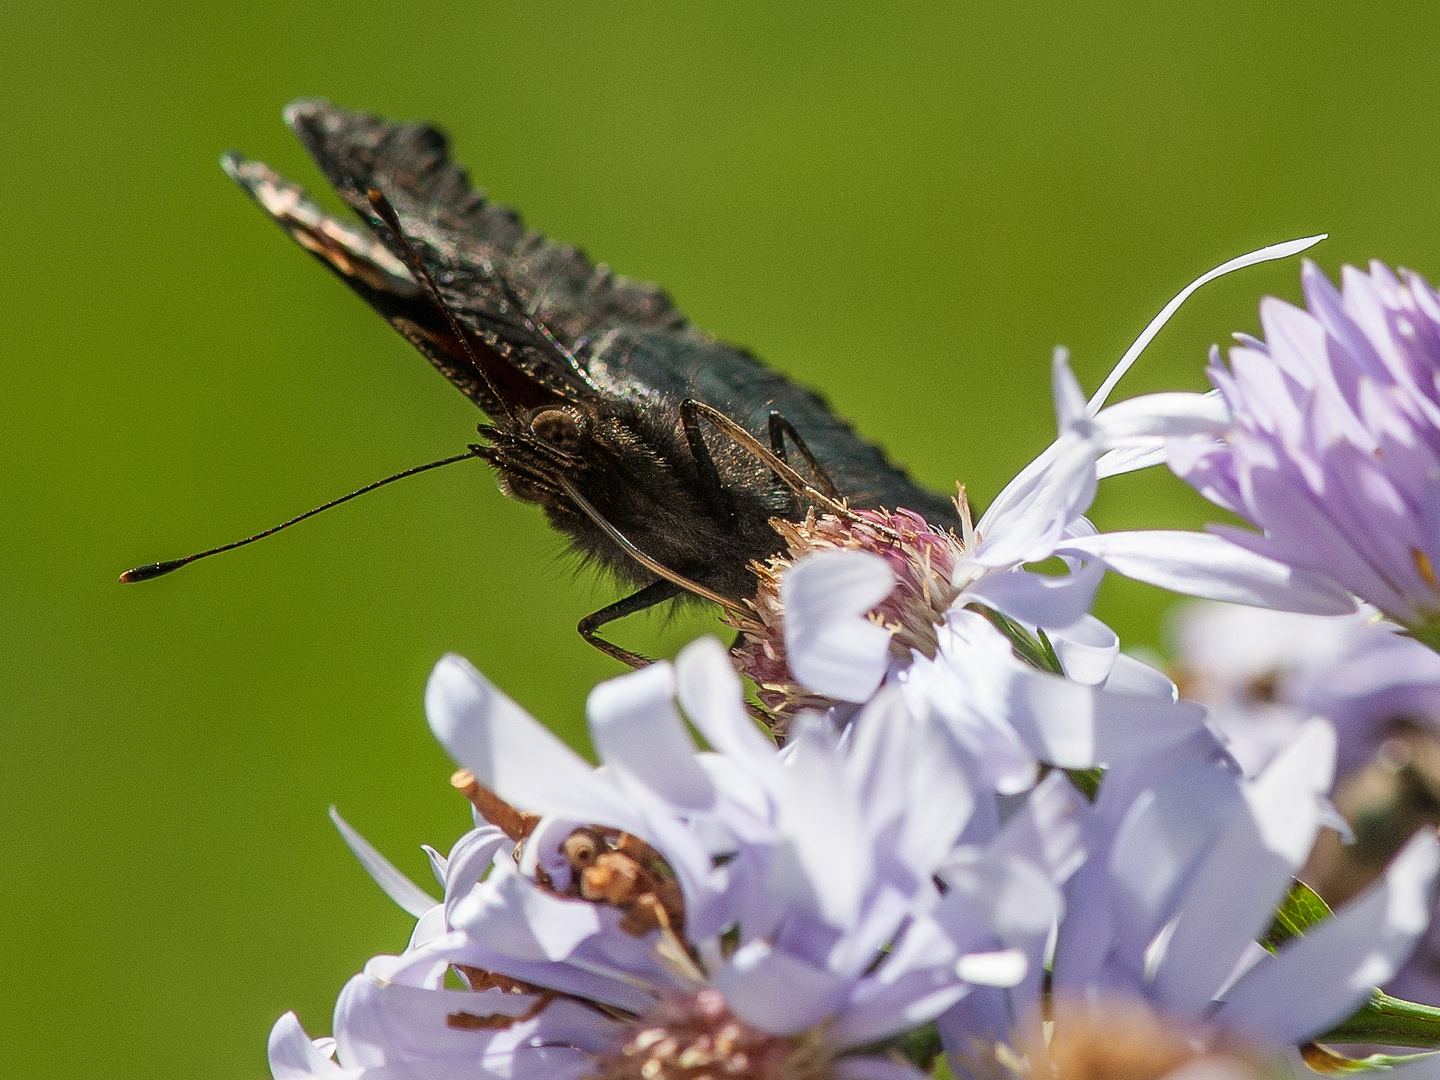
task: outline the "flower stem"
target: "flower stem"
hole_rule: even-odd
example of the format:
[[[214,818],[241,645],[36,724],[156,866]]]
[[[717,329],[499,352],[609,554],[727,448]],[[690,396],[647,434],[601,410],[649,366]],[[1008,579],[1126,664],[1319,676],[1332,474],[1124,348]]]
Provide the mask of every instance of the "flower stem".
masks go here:
[[[1314,1040],[1321,1043],[1368,1043],[1419,1048],[1440,1047],[1440,1009],[1390,996],[1377,990],[1369,1000],[1349,1018]]]

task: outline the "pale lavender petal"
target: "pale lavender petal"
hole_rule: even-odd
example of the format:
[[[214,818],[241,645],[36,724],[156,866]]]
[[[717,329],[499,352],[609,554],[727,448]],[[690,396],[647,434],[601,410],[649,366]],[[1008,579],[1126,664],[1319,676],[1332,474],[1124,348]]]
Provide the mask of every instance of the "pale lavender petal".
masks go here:
[[[1105,571],[1105,565],[1097,559],[1083,561],[1081,569],[1062,575],[1046,575],[1018,569],[987,574],[971,584],[957,601],[961,604],[976,599],[1023,623],[1051,628],[1071,625],[1088,613],[1093,605],[1095,595]]]
[[[428,895],[400,871],[340,816],[334,805],[329,808],[329,816],[348,847],[383,892],[408,914],[418,918],[440,903]]]
[[[869,844],[855,844],[852,838],[866,835],[858,804],[845,780],[845,765],[829,733],[817,722],[797,725],[788,759],[781,808],[781,831],[789,842],[789,853],[795,864],[784,880],[796,890],[795,899],[813,903],[821,918],[836,928],[847,928],[856,921],[864,893],[871,879],[874,858]]]
[[[1062,346],[1057,346],[1052,352],[1052,394],[1057,422],[1057,429],[1062,433],[1086,418],[1086,402],[1083,391],[1069,364],[1069,352]]]
[[[1090,401],[1087,409],[1092,415],[1099,412],[1113,389],[1143,351],[1188,297],[1205,284],[1231,272],[1267,261],[1289,257],[1306,249],[1326,238],[1325,233],[1269,246],[1228,261],[1195,279],[1175,296],[1148,325],[1115,366]]]
[[[747,1022],[762,1030],[784,1035],[794,1034],[811,1027],[833,1014],[843,999],[849,980],[773,949],[767,942],[755,940],[741,947],[726,966],[714,974],[714,984],[725,996],[733,1011]]]
[[[268,1049],[269,1064],[275,1080],[292,1080],[320,1076],[341,1076],[342,1068],[326,1054],[317,1049],[303,1029],[295,1013],[287,1012],[277,1020],[269,1036]]]
[[[1102,410],[1095,418],[1094,422],[1107,442],[1113,445],[1126,445],[1153,446],[1152,440],[1169,438],[1218,437],[1230,426],[1231,418],[1223,399],[1210,393],[1166,392],[1133,397]]]
[[[1207,598],[1314,614],[1331,615],[1347,614],[1356,610],[1353,598],[1344,590],[1322,575],[1300,570],[1239,547],[1216,535],[1159,529],[1102,534],[1067,542],[1063,549],[1094,557],[1119,574],[1178,592]]]
[[[1055,552],[1069,524],[1084,513],[1092,502],[1097,484],[1094,463],[1105,447],[1091,438],[1067,432],[1016,476],[995,499],[975,527],[982,543],[972,558],[976,564],[998,569],[1043,560]]]
[[[788,663],[797,680],[810,689],[842,701],[865,702],[874,692],[885,674],[891,633],[864,616],[892,592],[896,580],[888,564],[878,556],[858,551],[820,551],[799,561],[786,572],[781,584],[781,598],[785,611],[785,638]]]
[[[1167,461],[1167,446],[1133,446],[1119,447],[1104,454],[1096,462],[1097,477],[1102,480],[1109,477],[1128,473],[1163,464]]]
[[[465,932],[478,945],[520,960],[559,960],[569,955],[581,941],[598,933],[601,927],[597,906],[584,901],[553,896],[517,874],[506,871],[502,863],[484,883],[474,889],[454,906],[451,923]]]
[[[716,790],[697,761],[695,745],[674,704],[676,682],[674,669],[668,663],[654,663],[631,674],[599,684],[590,694],[587,706],[592,740],[602,760],[626,780],[644,786],[672,805],[692,810],[708,810],[715,802]]]
[[[1153,991],[1157,1002],[1183,1016],[1198,1016],[1225,982],[1245,949],[1264,931],[1291,879],[1309,853],[1321,819],[1320,797],[1328,790],[1333,774],[1335,739],[1332,727],[1316,719],[1243,791],[1250,812],[1236,817],[1209,850],[1203,865],[1194,874],[1174,930],[1154,972]]]
[[[956,971],[962,980],[973,984],[1005,988],[1016,986],[1024,979],[1030,970],[1025,953],[1017,949],[1008,949],[988,952],[964,954],[956,963]]]
[[[870,980],[860,985],[867,993],[861,1000],[852,1000],[835,1021],[829,1035],[836,1046],[843,1048],[863,1047],[915,1029],[935,1019],[975,989],[972,985],[957,981],[952,964],[948,968],[912,969],[893,981]]]
[[[442,854],[429,844],[422,844],[421,847],[429,861],[433,876],[443,889],[448,872],[448,857]]]
[[[1119,654],[1120,642],[1114,630],[1093,616],[1085,614],[1074,622],[1057,628],[1048,635],[1067,678],[1086,685],[1101,685],[1106,683]]]
[[[1006,823],[1000,835],[990,846],[991,853],[1017,856],[1045,870],[1053,883],[1063,884],[1078,870],[1087,857],[1085,830],[1086,804],[1082,795],[1063,773],[1052,772],[1029,795],[1020,809]]]
[[[456,842],[447,861],[444,885],[446,897],[447,919],[457,901],[467,894],[470,888],[477,884],[491,867],[496,854],[508,840],[497,827],[486,825],[471,831]]]
[[[1161,783],[1138,796],[1114,837],[1108,863],[1115,914],[1120,958],[1137,971],[1142,967],[1145,950],[1173,912],[1173,899],[1189,882],[1192,871],[1236,815],[1247,812],[1237,777],[1203,763],[1194,763],[1168,775]]]
[[[688,717],[715,750],[746,765],[765,776],[774,774],[775,747],[759,730],[744,708],[742,686],[724,646],[714,638],[706,636],[698,639],[681,651],[676,661],[679,700]]]
[[[1391,979],[1427,926],[1434,901],[1436,871],[1440,868],[1440,849],[1432,828],[1416,835],[1395,859],[1380,882],[1344,910],[1252,969],[1229,992],[1215,1018],[1218,1022],[1242,1026],[1277,1042],[1301,1042],[1321,1033],[1351,1014],[1376,986]]]
[[[1148,755],[1168,746],[1180,744],[1205,725],[1205,709],[1191,702],[1168,702],[1152,697],[1107,691],[1028,668],[1016,667],[1010,684],[1009,703],[1011,723],[1041,760],[1060,767],[1082,769]]]
[[[1132,656],[1122,653],[1116,659],[1104,684],[1104,688],[1115,692],[1149,696],[1172,702],[1178,699],[1178,687],[1164,672]]]
[[[871,1056],[840,1057],[831,1067],[830,1074],[836,1080],[925,1080],[926,1074],[914,1066],[891,1058]]]
[[[482,784],[519,809],[585,821],[595,821],[618,827],[632,826],[633,815],[619,791],[565,744],[485,679],[460,657],[448,655],[437,664],[426,687],[426,713],[435,736],[458,763],[471,771]]]

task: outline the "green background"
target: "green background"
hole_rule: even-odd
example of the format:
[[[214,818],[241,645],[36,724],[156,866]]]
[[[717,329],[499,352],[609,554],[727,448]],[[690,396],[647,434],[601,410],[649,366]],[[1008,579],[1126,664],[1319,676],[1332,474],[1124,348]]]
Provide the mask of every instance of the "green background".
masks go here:
[[[278,119],[282,104],[301,94],[446,125],[478,182],[537,226],[630,274],[662,281],[695,321],[828,392],[837,408],[937,488],[963,478],[983,503],[1052,436],[1048,355],[1065,342],[1090,388],[1170,294],[1211,265],[1265,243],[1329,229],[1321,265],[1379,257],[1440,276],[1437,109],[1440,15],[1433,3],[1117,5],[605,5],[41,3],[11,0],[0,14],[0,153],[4,168],[0,416],[0,1074],[9,1077],[261,1077],[271,1022],[294,1007],[314,1034],[327,1032],[335,992],[370,954],[402,948],[410,923],[368,883],[324,818],[330,801],[417,880],[428,880],[418,842],[448,846],[468,821],[419,709],[425,674],[443,650],[463,652],[537,714],[578,739],[586,689],[618,669],[572,633],[576,620],[615,594],[568,558],[533,508],[504,500],[478,465],[415,478],[255,547],[141,587],[116,584],[121,568],[237,538],[383,475],[463,448],[478,415],[405,344],[252,208],[215,165],[234,145],[313,185],[318,179]],[[1295,262],[1210,285],[1168,328],[1125,389],[1199,385],[1206,344],[1255,325],[1259,294],[1298,295]],[[1205,509],[1164,474],[1108,482],[1094,513],[1101,526],[1202,522]],[[1164,596],[1111,583],[1099,611],[1134,645],[1155,645]],[[713,622],[699,615],[631,620],[615,636],[633,647],[670,652]]]

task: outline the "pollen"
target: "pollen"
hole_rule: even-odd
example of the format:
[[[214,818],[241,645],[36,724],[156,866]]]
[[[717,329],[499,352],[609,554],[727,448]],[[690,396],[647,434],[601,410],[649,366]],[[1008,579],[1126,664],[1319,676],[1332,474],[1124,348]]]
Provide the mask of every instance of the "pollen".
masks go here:
[[[632,1034],[616,1048],[601,1057],[588,1080],[830,1080],[832,1055],[818,1032],[809,1032],[794,1036],[778,1036],[755,1028],[733,1014],[720,991],[708,987],[693,994],[673,994],[657,1004],[630,1030]]]
[[[571,883],[567,893],[592,902],[615,907],[624,912],[619,928],[637,937],[656,929],[677,935],[683,932],[685,917],[683,893],[672,870],[661,855],[646,842],[628,833],[591,826],[576,829],[559,845],[559,852],[571,868]]]
[[[913,650],[933,659],[937,646],[937,629],[960,589],[951,581],[956,565],[966,552],[964,542],[952,531],[940,532],[914,512],[900,509],[893,512],[860,510],[847,517],[809,512],[802,523],[774,519],[771,524],[786,542],[786,552],[751,566],[760,583],[754,599],[746,602],[750,613],[729,618],[730,625],[741,632],[744,641],[734,653],[739,668],[756,683],[762,703],[775,714],[777,730],[803,708],[824,710],[835,703],[800,686],[789,671],[784,645],[784,607],[779,594],[784,574],[801,556],[824,550],[857,550],[879,555],[889,564],[898,585],[868,616],[871,620],[892,631],[891,651],[898,658],[907,658]],[[962,524],[969,530],[962,490]]]

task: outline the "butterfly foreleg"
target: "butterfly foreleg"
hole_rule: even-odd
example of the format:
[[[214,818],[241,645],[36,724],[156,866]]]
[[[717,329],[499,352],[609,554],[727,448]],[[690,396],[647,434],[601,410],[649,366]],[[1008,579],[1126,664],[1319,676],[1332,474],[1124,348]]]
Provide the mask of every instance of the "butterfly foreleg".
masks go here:
[[[783,461],[788,461],[785,450],[785,436],[789,437],[809,467],[823,493],[833,499],[838,498],[839,494],[832,480],[810,450],[804,440],[794,426],[782,413],[773,410],[769,413],[768,429],[771,448],[775,455]]]
[[[671,581],[660,579],[582,619],[577,626],[577,630],[584,640],[607,655],[632,668],[640,668],[652,662],[650,658],[615,645],[597,636],[596,631],[602,626],[625,617],[648,609],[675,597],[683,590]]]
[[[700,417],[699,404],[693,400],[687,400],[680,403],[679,410],[683,429],[694,460],[706,500],[713,507],[724,513],[731,524],[735,522],[736,514],[733,500],[723,484],[714,458],[705,442],[699,426]]]

